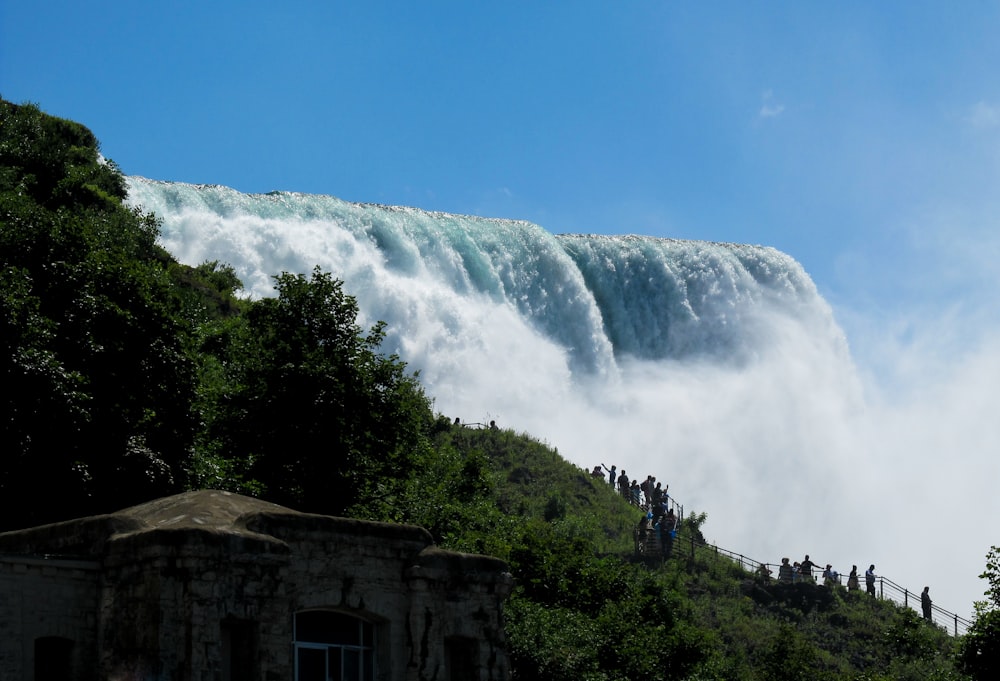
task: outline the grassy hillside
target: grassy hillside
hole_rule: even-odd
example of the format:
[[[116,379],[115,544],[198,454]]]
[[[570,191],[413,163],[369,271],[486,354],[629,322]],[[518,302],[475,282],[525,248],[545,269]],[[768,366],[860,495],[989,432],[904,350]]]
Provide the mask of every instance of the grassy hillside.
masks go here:
[[[360,514],[418,523],[429,528],[442,545],[457,550],[491,553],[509,561],[517,586],[508,606],[508,638],[517,679],[576,679],[961,679],[952,662],[955,641],[943,630],[923,621],[913,610],[837,587],[803,584],[763,583],[727,557],[703,548],[700,528],[706,515],[690,515],[681,526],[671,559],[646,563],[636,555],[633,530],[644,514],[615,493],[605,481],[562,459],[557,452],[524,434],[453,426],[442,416],[434,434],[433,454],[399,499],[375,501],[354,510]]]

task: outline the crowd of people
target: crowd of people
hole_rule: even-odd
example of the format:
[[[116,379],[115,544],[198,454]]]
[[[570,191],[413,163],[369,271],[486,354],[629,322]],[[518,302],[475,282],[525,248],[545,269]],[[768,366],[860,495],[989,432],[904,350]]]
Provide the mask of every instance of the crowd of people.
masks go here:
[[[634,505],[646,511],[646,516],[639,522],[638,541],[645,546],[650,536],[655,536],[664,556],[670,555],[679,519],[676,515],[668,493],[669,485],[664,485],[650,474],[642,483],[630,478],[624,469],[619,472],[614,464],[609,468],[602,462],[591,471],[591,476],[596,479],[605,479],[624,498]],[[782,558],[778,570],[777,582],[786,584],[805,583],[817,584],[814,570],[818,571],[823,585],[828,587],[841,584],[841,575],[828,564],[821,570],[807,553],[802,561],[790,562],[789,557]],[[876,582],[875,565],[871,564],[864,574],[866,593],[872,597],[876,597]],[[921,596],[922,615],[927,621],[932,621],[932,601],[929,594],[929,587],[925,586]],[[860,590],[858,567],[854,565],[847,579],[847,589],[852,592]],[[761,563],[757,571],[759,576],[769,582],[773,573],[767,564]]]
[[[637,479],[630,479],[625,469],[618,471],[616,465],[609,467],[602,462],[590,471],[593,478],[603,480],[606,475],[608,484],[630,503],[646,512],[637,529],[637,540],[643,547],[648,547],[650,538],[655,538],[664,557],[670,556],[680,519],[675,512],[674,504],[668,492],[669,486],[657,481],[655,476],[648,474],[641,484]],[[818,583],[813,571],[818,570],[823,585],[828,587],[841,584],[841,575],[828,564],[820,571],[818,566],[807,553],[802,561],[791,562],[787,557],[782,558],[778,570],[777,582],[785,584]],[[871,564],[864,574],[866,593],[872,597],[876,597],[876,582],[875,565]],[[922,615],[927,621],[932,621],[932,602],[929,592],[929,586],[925,586],[921,596]],[[861,590],[857,566],[853,565],[847,579],[846,589],[851,592]],[[766,563],[761,563],[756,572],[763,581],[770,582],[773,573]],[[464,424],[456,417],[453,425],[460,426],[487,427],[493,431],[499,428],[492,419],[488,425],[480,423]]]
[[[778,582],[787,584],[802,583],[817,583],[813,573],[819,566],[811,560],[807,553],[801,562],[790,563],[787,557],[781,559],[777,578]],[[832,568],[832,564],[827,564],[821,573],[822,582],[824,586],[840,585],[840,574]],[[876,582],[875,565],[871,564],[864,574],[866,593],[872,597],[876,596]],[[921,605],[923,617],[927,620],[932,620],[932,602],[929,592],[929,587],[925,586],[921,596]],[[860,582],[857,565],[853,565],[846,584],[848,591],[860,591]],[[766,581],[770,580],[772,572],[767,565],[762,563],[758,568],[757,572]]]
[[[624,469],[619,473],[614,464],[609,468],[602,463],[594,467],[591,473],[593,478],[604,478],[606,472],[609,484],[618,491],[621,496],[635,506],[649,510],[658,506],[669,500],[668,489],[670,485],[664,485],[656,480],[655,476],[650,475],[640,484],[637,479],[630,480],[628,474]]]
[[[669,486],[657,481],[655,476],[650,475],[641,483],[636,479],[630,479],[625,469],[619,472],[614,464],[609,468],[602,462],[591,471],[592,478],[604,480],[606,474],[609,485],[631,504],[645,511],[646,514],[637,527],[637,543],[645,550],[650,550],[652,546],[656,545],[664,558],[670,556],[680,520],[668,492]]]
[[[780,583],[817,583],[813,571],[820,568],[807,554],[801,562],[790,563],[787,557],[781,559],[777,578]],[[842,576],[827,563],[825,567],[821,572],[822,583],[826,586],[839,585]],[[867,593],[872,596],[876,596],[875,589],[876,576],[874,563],[865,573],[865,581]],[[860,589],[860,583],[856,565],[853,565],[847,580],[847,587],[850,592]],[[766,564],[761,564],[757,571],[765,580],[769,580],[772,572]]]

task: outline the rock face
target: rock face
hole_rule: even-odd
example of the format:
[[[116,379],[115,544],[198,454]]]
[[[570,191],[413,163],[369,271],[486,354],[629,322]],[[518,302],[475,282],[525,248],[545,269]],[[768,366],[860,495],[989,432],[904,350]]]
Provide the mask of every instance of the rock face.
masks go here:
[[[255,499],[218,491],[198,491],[161,499],[115,513],[0,534],[0,665],[4,679],[159,679],[227,681],[250,679],[311,681],[328,679],[505,681],[508,677],[501,608],[513,582],[502,560],[439,550],[423,528],[305,514]]]

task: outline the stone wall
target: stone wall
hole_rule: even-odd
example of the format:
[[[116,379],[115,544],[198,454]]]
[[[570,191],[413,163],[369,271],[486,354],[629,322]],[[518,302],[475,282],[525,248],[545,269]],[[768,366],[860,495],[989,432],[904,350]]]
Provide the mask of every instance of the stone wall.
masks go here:
[[[81,547],[89,543],[94,561],[64,561],[57,570],[53,562],[31,557],[4,563],[0,578],[1,622],[9,623],[0,639],[0,669],[15,670],[10,678],[30,680],[33,661],[23,648],[40,635],[76,640],[73,674],[62,678],[91,680],[83,669],[98,670],[101,679],[168,679],[180,681],[226,681],[249,678],[274,681],[295,679],[295,613],[318,610],[341,613],[373,625],[376,678],[382,681],[503,681],[509,677],[503,640],[502,605],[513,582],[503,563],[493,558],[438,550],[423,528],[304,514],[223,492],[200,492],[159,500],[109,517],[0,535],[0,552],[14,547],[39,551],[50,545]],[[30,595],[16,603],[5,598],[18,589]],[[38,627],[21,625],[30,611]]]
[[[316,609],[344,612],[376,624],[379,679],[446,679],[447,639],[474,641],[474,665],[483,681],[506,678],[506,663],[502,651],[501,605],[511,582],[496,560],[437,551],[430,547],[429,536],[421,529],[314,516],[292,519],[255,517],[252,525],[266,541],[239,535],[189,531],[147,533],[111,542],[102,610],[119,614],[105,619],[101,633],[105,655],[102,667],[112,675],[138,673],[147,678],[222,679],[225,653],[220,632],[225,622],[240,623],[252,633],[255,677],[265,679],[293,679],[294,613]],[[158,650],[154,661],[145,652]]]
[[[0,679],[36,679],[34,671],[38,666],[45,678],[70,678],[85,681],[97,678],[97,626],[100,576],[100,564],[95,561],[37,557],[0,555]],[[36,646],[41,658],[36,661]]]

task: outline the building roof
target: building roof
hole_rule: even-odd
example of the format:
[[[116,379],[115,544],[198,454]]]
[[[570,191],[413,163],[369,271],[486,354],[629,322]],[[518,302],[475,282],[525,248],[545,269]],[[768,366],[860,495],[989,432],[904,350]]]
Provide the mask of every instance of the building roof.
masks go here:
[[[303,513],[258,499],[218,490],[198,490],[162,498],[108,514],[92,516],[9,532],[0,533],[0,553],[37,555],[100,556],[105,554],[110,544],[165,543],[188,541],[197,536],[203,542],[235,540],[257,543],[257,549],[280,552],[285,549],[285,538],[305,532],[324,532],[399,540],[413,543],[417,549],[433,545],[428,531],[416,526],[374,522]]]

